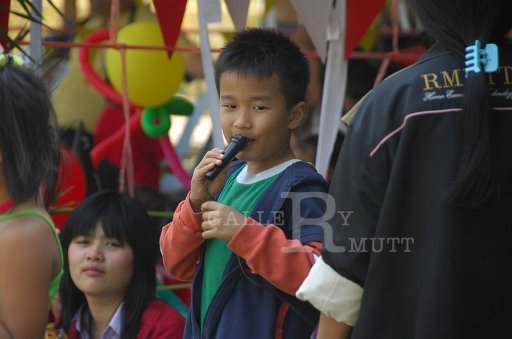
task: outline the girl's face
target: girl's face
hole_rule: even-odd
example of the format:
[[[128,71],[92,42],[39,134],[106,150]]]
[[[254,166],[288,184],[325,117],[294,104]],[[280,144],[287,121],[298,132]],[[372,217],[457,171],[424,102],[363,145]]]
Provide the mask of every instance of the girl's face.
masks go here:
[[[106,236],[100,224],[98,224],[92,234],[88,235],[83,235],[73,238],[68,249],[68,256],[70,276],[77,288],[83,292],[87,298],[107,297],[111,299],[122,300],[133,275],[133,253],[131,247],[125,242],[123,246],[116,238],[110,238]]]

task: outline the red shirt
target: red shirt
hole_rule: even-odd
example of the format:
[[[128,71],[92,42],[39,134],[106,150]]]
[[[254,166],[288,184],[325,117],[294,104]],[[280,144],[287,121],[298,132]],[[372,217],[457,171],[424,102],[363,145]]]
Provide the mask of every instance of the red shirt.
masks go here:
[[[159,299],[155,299],[144,311],[142,315],[139,331],[137,335],[137,339],[181,339],[183,335],[185,320],[177,311]],[[68,335],[69,339],[80,339],[80,334],[76,328],[76,322],[72,321]]]

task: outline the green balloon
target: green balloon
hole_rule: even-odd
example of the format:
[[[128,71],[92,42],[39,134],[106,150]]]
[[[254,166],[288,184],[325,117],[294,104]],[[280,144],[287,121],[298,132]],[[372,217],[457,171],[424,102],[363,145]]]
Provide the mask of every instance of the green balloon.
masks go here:
[[[165,110],[171,114],[184,116],[188,116],[193,113],[194,107],[192,103],[188,99],[181,95],[175,95],[169,102],[159,107],[166,109]]]
[[[152,107],[146,107],[143,111],[141,117],[141,125],[144,132],[149,136],[153,138],[156,138],[164,136],[167,134],[171,126],[170,118],[169,114],[167,110],[161,107],[154,108]]]

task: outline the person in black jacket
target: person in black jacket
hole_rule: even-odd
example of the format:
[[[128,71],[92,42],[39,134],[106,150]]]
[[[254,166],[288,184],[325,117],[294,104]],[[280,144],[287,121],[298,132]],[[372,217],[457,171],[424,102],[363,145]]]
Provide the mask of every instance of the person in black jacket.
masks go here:
[[[331,186],[331,193],[336,202],[336,214],[330,221],[334,235],[329,244],[326,232],[322,255],[297,293],[299,299],[308,300],[322,312],[318,338],[388,338],[396,339],[437,338],[504,338],[509,331],[512,273],[509,266],[512,258],[510,210],[512,206],[512,136],[509,130],[512,125],[512,84],[510,77],[512,46],[507,36],[512,26],[512,2],[505,0],[489,2],[484,0],[414,0],[416,12],[426,31],[436,39],[436,43],[415,65],[392,76],[373,89],[358,107],[349,128]]]

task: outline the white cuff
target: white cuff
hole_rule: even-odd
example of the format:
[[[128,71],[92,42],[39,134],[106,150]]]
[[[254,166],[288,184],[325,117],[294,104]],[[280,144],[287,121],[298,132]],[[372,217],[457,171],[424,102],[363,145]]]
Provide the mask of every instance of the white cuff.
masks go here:
[[[363,291],[362,287],[338,274],[334,269],[325,263],[321,256],[313,266],[308,275],[296,293],[298,299],[310,302],[313,306],[326,315],[338,322],[342,322],[350,326],[354,325],[358,317]]]

